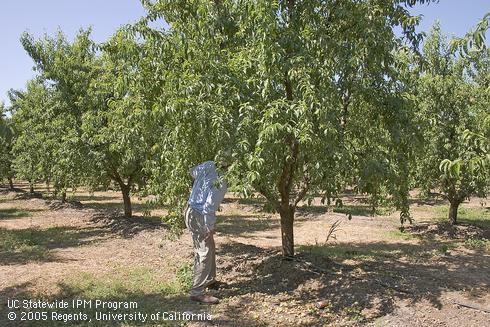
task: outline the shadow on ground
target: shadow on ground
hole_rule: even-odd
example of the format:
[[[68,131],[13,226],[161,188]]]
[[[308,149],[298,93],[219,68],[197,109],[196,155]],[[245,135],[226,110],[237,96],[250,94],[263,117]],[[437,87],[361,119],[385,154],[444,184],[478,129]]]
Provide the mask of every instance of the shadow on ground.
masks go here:
[[[121,211],[115,210],[97,210],[92,216],[91,221],[94,223],[100,224],[108,229],[112,234],[116,234],[126,238],[130,238],[144,231],[150,231],[162,229],[162,231],[167,227],[162,221],[160,217],[154,216],[134,216],[130,218],[126,218]]]
[[[25,264],[32,261],[49,262],[60,260],[51,250],[88,245],[112,237],[107,229],[95,227],[80,229],[73,227],[51,227],[43,229],[34,228],[20,229],[8,229],[0,228],[0,265]]]
[[[26,299],[49,301],[64,300],[69,302],[70,308],[57,310],[49,309],[42,310],[49,312],[49,319],[45,321],[24,322],[23,326],[64,326],[68,325],[87,326],[138,326],[156,325],[161,326],[177,326],[178,322],[168,320],[166,321],[160,320],[150,321],[150,315],[162,312],[172,313],[177,312],[187,312],[201,315],[201,319],[205,318],[205,314],[209,312],[207,307],[190,302],[186,294],[167,294],[163,292],[150,292],[136,291],[132,292],[124,289],[119,290],[117,295],[91,297],[87,294],[90,290],[81,290],[62,283],[58,284],[60,290],[57,294],[41,298],[36,294],[30,291],[32,284],[24,283],[0,291],[0,326],[19,326],[19,321],[7,321],[7,314],[12,311],[17,312],[30,310],[11,309],[7,308],[7,299],[21,300]],[[52,314],[53,310],[62,315],[83,313],[92,321],[76,320],[72,317],[68,322],[64,322],[61,316],[59,321],[52,321]],[[97,300],[111,304],[118,302],[131,303],[136,303],[137,308],[121,308],[117,310],[107,308],[95,307]],[[126,320],[96,320],[96,312],[108,315],[113,314],[135,314],[132,316],[126,316]],[[87,301],[86,307],[73,308],[72,303],[73,299],[82,299]],[[137,316],[138,311],[148,319],[144,322],[141,316]],[[194,320],[199,319],[196,315]],[[87,306],[90,302],[91,307]],[[33,312],[38,310],[32,309]]]
[[[336,206],[331,207],[332,212],[355,216],[373,216],[373,211],[371,207],[367,205],[355,204],[350,205],[344,205],[340,207],[334,207]],[[329,207],[325,205],[305,205],[297,208],[297,214],[324,214],[329,211]]]
[[[119,192],[117,195],[116,193],[112,196],[96,194],[90,195],[83,195],[77,194],[69,196],[68,198],[71,199],[78,201],[120,201],[122,204],[122,197]]]
[[[32,212],[35,212],[44,211],[44,209],[32,209],[26,210],[15,208],[7,208],[5,209],[0,209],[0,220],[16,219],[28,217],[30,216]]]
[[[448,205],[449,205],[448,201],[441,197],[430,197],[426,198],[415,198],[409,199],[409,205],[427,206]]]
[[[96,202],[101,200],[97,199],[99,198],[94,198],[94,199],[87,201],[82,202],[82,203],[85,208],[89,208],[97,210],[103,210],[107,209],[118,210],[123,210],[123,204],[122,200],[118,201],[104,202]],[[144,204],[143,204],[136,203],[132,204],[132,209],[136,211],[140,210],[144,210],[148,208],[149,207]]]
[[[250,214],[251,215],[244,214],[246,215],[220,215],[217,220],[218,227],[219,231],[225,234],[234,235],[239,235],[244,236],[255,232],[268,230],[273,229],[279,227],[279,220],[261,216]]]
[[[423,241],[419,244],[379,242],[302,247],[293,260],[284,260],[279,252],[264,249],[251,245],[236,243],[226,244],[219,249],[220,265],[219,270],[224,276],[224,280],[230,284],[230,288],[223,291],[223,297],[243,297],[254,293],[263,294],[261,306],[275,306],[274,301],[297,303],[290,309],[307,312],[314,321],[312,325],[334,322],[323,320],[327,311],[332,319],[345,318],[363,322],[370,322],[395,310],[395,303],[400,300],[408,300],[413,303],[425,300],[430,302],[435,308],[440,308],[442,293],[446,291],[459,291],[463,289],[472,289],[485,295],[490,284],[490,259],[480,253],[457,255],[450,255],[445,243]],[[311,310],[312,304],[319,300],[326,301],[325,309]],[[243,314],[251,309],[247,304],[242,307]],[[234,311],[241,309],[235,306]]]

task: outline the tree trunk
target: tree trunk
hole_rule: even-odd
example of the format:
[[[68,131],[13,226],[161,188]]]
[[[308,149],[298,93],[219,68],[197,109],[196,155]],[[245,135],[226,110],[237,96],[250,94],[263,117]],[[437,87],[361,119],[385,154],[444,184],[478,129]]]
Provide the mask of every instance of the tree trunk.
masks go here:
[[[33,183],[29,183],[30,190],[30,194],[34,194],[34,187]]]
[[[457,223],[457,219],[458,209],[461,202],[455,201],[453,201],[451,202],[450,203],[449,213],[448,217],[451,225],[456,225]]]
[[[280,210],[281,224],[282,248],[283,256],[288,257],[294,257],[294,236],[293,231],[294,213],[294,209],[289,208],[287,209]]]
[[[126,218],[131,218],[132,216],[132,210],[130,194],[130,185],[127,185],[124,184],[120,185],[123,197],[124,207],[124,213]]]
[[[61,202],[64,203],[66,202],[66,190],[63,190],[61,196]]]
[[[14,186],[12,177],[8,177],[9,185],[10,190],[14,190]]]

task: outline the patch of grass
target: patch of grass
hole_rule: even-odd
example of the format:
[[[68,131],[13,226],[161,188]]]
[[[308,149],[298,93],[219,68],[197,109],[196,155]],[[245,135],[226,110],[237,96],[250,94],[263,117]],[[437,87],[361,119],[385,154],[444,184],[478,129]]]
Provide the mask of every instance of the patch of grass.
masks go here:
[[[78,272],[71,275],[58,284],[60,290],[57,294],[41,299],[49,301],[62,299],[68,301],[69,305],[67,309],[50,310],[62,315],[66,315],[82,313],[87,315],[91,321],[73,321],[78,326],[96,327],[117,326],[187,326],[187,320],[151,320],[150,315],[165,312],[169,313],[174,312],[191,311],[195,313],[209,312],[209,309],[202,307],[189,301],[187,294],[184,294],[176,272],[175,278],[165,279],[158,268],[141,266],[114,266],[110,271],[102,273],[96,272]],[[139,318],[124,318],[127,320],[96,320],[96,314],[137,314]],[[67,322],[49,320],[45,322],[26,322],[25,326],[66,326]],[[72,300],[85,300],[81,307],[73,307]],[[96,303],[100,301],[110,305],[96,307]],[[0,325],[3,321],[4,313],[0,309]],[[180,267],[177,271],[187,271],[188,267]],[[125,308],[123,303],[132,304],[132,308]],[[26,297],[35,300],[39,295]],[[146,317],[146,322],[141,319],[142,315]]]
[[[329,208],[327,206],[317,205],[307,205],[307,204],[297,207],[298,219],[300,219],[300,214],[306,214],[321,215],[327,213]]]
[[[4,229],[0,229],[0,252],[4,253],[8,252],[15,253],[36,253],[40,255],[47,250],[48,247],[51,242],[59,242],[64,241],[67,237],[70,238],[69,232],[65,234],[63,228],[57,227],[53,227],[45,230],[31,229],[14,230]]]
[[[446,244],[444,244],[442,245],[436,249],[437,252],[443,255],[449,254],[448,253],[449,249],[450,251],[450,246]]]
[[[343,312],[347,317],[350,320],[358,322],[361,322],[366,318],[362,315],[361,310],[361,309],[356,306],[352,306],[344,309]]]
[[[458,222],[471,224],[485,229],[490,229],[490,209],[485,207],[475,208],[468,208],[460,206],[458,210]],[[433,208],[435,218],[442,221],[448,221],[448,215],[449,205],[444,206],[438,206]]]
[[[490,250],[490,241],[486,239],[474,238],[470,238],[464,242],[465,247],[472,249],[483,249]]]
[[[176,283],[172,281],[162,280],[158,277],[155,271],[147,267],[117,267],[110,273],[99,275],[87,272],[83,272],[68,279],[65,283],[73,294],[69,295],[75,295],[90,299],[107,298],[114,298],[124,293],[155,293],[174,294],[180,292],[180,286]]]
[[[146,293],[144,294],[156,293],[166,295],[173,295],[186,293],[192,285],[192,264],[185,263],[176,269],[174,277],[170,279],[161,277],[158,270],[154,268],[142,266],[137,267],[117,266],[110,272],[102,275],[93,273],[83,272],[68,279],[65,283],[74,294],[93,299],[117,297],[122,293]]]
[[[102,202],[88,201],[82,202],[85,207],[99,210],[110,209],[116,209],[123,210],[123,204],[122,199],[121,201],[113,202]],[[134,211],[134,205],[132,205]]]
[[[239,198],[238,201],[239,204],[248,205],[263,205],[265,201],[264,200],[264,199],[257,197],[250,197],[246,198]]]
[[[366,205],[344,205],[340,207],[335,206],[334,208],[333,206],[333,212],[338,213],[340,213],[348,215],[350,214],[354,216],[372,216],[373,213],[372,208]]]
[[[447,242],[449,243],[444,243],[438,244],[435,248],[431,250],[427,250],[426,252],[422,253],[421,252],[421,256],[426,257],[431,257],[444,255],[448,255],[450,250],[457,248],[458,244],[453,242]]]
[[[379,258],[388,258],[402,254],[403,252],[400,250],[377,248],[368,248],[360,249],[353,247],[346,246],[318,245],[312,245],[310,246],[302,246],[298,249],[301,251],[308,252],[336,259],[347,259],[366,260],[371,261],[375,260]]]
[[[0,228],[0,263],[8,263],[21,262],[29,260],[50,259],[50,250],[55,248],[79,245],[82,244],[82,238],[90,235],[70,227],[52,227],[45,229],[30,228],[26,229],[8,229]]]
[[[192,264],[188,263],[183,265],[178,269],[177,274],[177,280],[180,288],[186,291],[190,290],[192,286],[193,280],[193,268]]]
[[[107,195],[91,194],[86,195],[78,194],[73,194],[69,196],[68,197],[69,200],[82,201],[90,201],[94,202],[101,201],[122,201],[120,198],[120,193],[115,193],[111,195]]]
[[[415,238],[412,234],[405,232],[403,232],[399,230],[394,230],[396,231],[390,231],[386,233],[387,236],[393,239],[411,240]]]
[[[336,260],[343,260],[352,259],[362,261],[398,260],[401,257],[415,258],[424,257],[429,257],[448,254],[448,251],[457,247],[459,245],[455,242],[440,242],[424,245],[404,243],[393,244],[382,242],[378,243],[359,245],[355,243],[351,244],[315,245],[301,246],[297,249],[301,252],[305,252],[327,257]]]
[[[20,218],[29,217],[31,214],[31,212],[24,210],[16,208],[9,208],[5,209],[0,209],[0,219],[9,219]]]
[[[259,214],[249,213],[245,215],[241,212],[237,211],[233,211],[228,213],[225,215],[221,215],[217,222],[220,231],[226,234],[239,235],[245,236],[250,233],[257,231],[261,231],[270,229],[274,228],[278,225],[278,221],[270,219]]]
[[[185,311],[181,308],[193,309],[193,304],[188,301],[187,292],[189,285],[189,278],[192,279],[192,268],[188,263],[178,267],[173,278],[167,279],[161,276],[159,270],[155,268],[142,266],[136,267],[117,266],[112,271],[102,274],[83,272],[69,278],[63,283],[61,297],[69,299],[76,299],[92,300],[92,304],[95,300],[112,301],[136,302],[138,306],[137,310],[119,309],[116,313],[130,313],[137,311],[149,315],[157,312],[170,311]],[[186,326],[185,321],[174,322],[156,321],[144,322],[139,321],[114,324],[118,326],[152,325],[163,326]],[[96,311],[103,312],[115,312],[111,310],[103,310],[92,307],[84,310],[89,316],[94,316]],[[105,322],[94,322],[86,326],[103,326],[112,325]]]
[[[111,210],[118,211],[122,214],[124,209],[123,200],[119,200],[121,201],[109,202],[84,201],[82,203],[83,207],[98,210]],[[144,216],[150,218],[155,218],[155,220],[161,220],[161,218],[156,216],[151,216],[151,209],[155,209],[150,206],[144,203],[134,203],[134,201],[131,205],[132,207],[133,213],[141,212]]]

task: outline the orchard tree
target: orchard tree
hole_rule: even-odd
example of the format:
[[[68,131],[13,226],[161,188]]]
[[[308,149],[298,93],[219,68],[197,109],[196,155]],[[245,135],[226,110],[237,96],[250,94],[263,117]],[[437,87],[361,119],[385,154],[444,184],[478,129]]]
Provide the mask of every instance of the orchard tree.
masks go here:
[[[464,135],[466,142],[475,146],[478,150],[476,154],[471,161],[473,169],[480,169],[490,173],[490,109],[488,105],[490,102],[490,52],[485,43],[485,36],[490,27],[490,13],[487,13],[477,25],[475,29],[462,38],[453,39],[451,45],[453,50],[458,48],[461,55],[467,57],[473,65],[470,71],[470,75],[478,86],[478,95],[481,103],[486,104],[487,108],[482,109],[477,130],[466,130]]]
[[[142,52],[139,45],[125,30],[121,29],[107,42],[101,48],[102,52],[95,65],[95,69],[99,71],[98,76],[91,83],[87,91],[87,95],[93,102],[82,117],[82,140],[89,149],[89,165],[95,184],[100,183],[106,178],[117,183],[123,195],[125,217],[132,217],[132,211],[130,193],[135,185],[144,185],[145,177],[143,169],[152,146],[154,136],[146,128],[151,120],[151,111],[146,110],[144,95],[140,85],[141,79],[139,62],[142,58]]]
[[[60,194],[63,201],[66,197],[66,192],[69,187],[76,188],[89,173],[85,168],[88,161],[87,148],[83,146],[81,138],[81,130],[82,116],[90,102],[87,96],[87,92],[90,81],[97,74],[91,69],[95,56],[94,43],[89,38],[90,32],[81,30],[71,45],[60,31],[53,38],[46,36],[36,41],[29,33],[24,33],[21,37],[21,43],[34,62],[38,77],[45,85],[49,85],[49,105],[45,105],[42,111],[43,120],[40,124],[44,124],[48,126],[44,133],[51,135],[47,138],[52,142],[53,148],[51,161],[54,166],[52,170],[52,177],[55,189],[55,194]]]
[[[49,93],[45,85],[40,80],[32,80],[27,83],[26,91],[10,91],[10,100],[12,104],[12,122],[16,137],[12,148],[14,169],[18,177],[29,182],[30,192],[34,194],[34,184],[39,181],[49,180],[51,174],[52,156],[52,152],[50,146],[51,141],[46,131],[49,125],[49,120],[45,119],[44,115],[45,109],[49,104]]]
[[[479,111],[478,124],[472,129],[467,129],[463,135],[467,144],[475,149],[475,154],[470,160],[470,165],[473,170],[479,170],[489,178],[490,185],[490,49],[483,49],[468,57],[473,66],[470,70],[470,75],[476,84],[477,90],[474,95],[481,106]]]
[[[55,104],[52,118],[59,124],[58,129],[62,136],[57,153],[65,155],[57,157],[57,184],[64,192],[68,186],[74,187],[81,184],[85,184],[94,188],[100,185],[107,185],[109,181],[115,182],[119,187],[123,196],[125,217],[132,217],[132,211],[130,193],[135,183],[141,184],[143,177],[143,165],[150,147],[142,127],[149,118],[143,107],[143,101],[138,82],[140,52],[138,43],[121,30],[104,45],[98,47],[90,38],[90,31],[82,30],[71,44],[60,31],[55,38],[45,37],[36,41],[28,34],[24,34],[21,40],[26,50],[35,62],[41,78],[52,86],[54,93],[53,100]]]
[[[26,91],[11,91],[12,113],[13,125],[16,131],[16,137],[13,149],[15,159],[14,161],[17,173],[20,177],[28,180],[45,181],[49,193],[51,184],[54,184],[54,195],[61,195],[61,200],[65,202],[67,186],[75,187],[78,183],[74,179],[78,170],[71,150],[73,141],[67,125],[70,117],[64,117],[58,114],[61,106],[65,105],[58,92],[39,79],[28,81]]]
[[[14,173],[12,165],[12,148],[14,139],[14,135],[11,120],[6,114],[7,110],[3,102],[1,102],[0,105],[0,178],[7,179],[9,184],[9,187],[12,191],[14,188],[13,181]]]
[[[293,222],[297,205],[317,194],[333,195],[354,182],[365,192],[376,192],[396,180],[392,178],[403,163],[403,150],[411,145],[395,128],[404,127],[407,107],[397,87],[397,77],[394,72],[395,50],[402,44],[393,31],[393,26],[400,26],[410,44],[416,46],[421,37],[413,31],[420,18],[411,16],[405,6],[430,1],[260,1],[248,2],[226,1],[161,1],[143,1],[148,11],[147,22],[161,18],[170,25],[168,29],[156,30],[139,26],[143,37],[161,49],[161,55],[155,58],[166,79],[163,93],[157,107],[165,121],[168,138],[162,144],[163,162],[171,163],[155,183],[168,186],[165,194],[184,200],[189,166],[205,159],[213,159],[230,150],[232,164],[226,178],[246,195],[257,191],[266,198],[270,206],[280,214],[283,255],[294,256]],[[406,199],[398,201],[406,215],[408,210],[408,189],[395,187],[388,190]],[[179,183],[167,183],[170,178]]]
[[[473,30],[469,32],[463,37],[451,39],[450,47],[452,51],[459,50],[460,56],[469,58],[473,66],[470,70],[470,75],[478,86],[480,101],[485,104],[490,103],[490,51],[485,42],[486,34],[490,27],[490,11],[482,19]],[[474,146],[479,150],[473,158],[470,163],[473,169],[481,169],[488,172],[490,164],[490,109],[482,109],[479,119],[479,127],[475,131],[467,129],[464,134],[465,141]],[[445,166],[450,167],[451,161],[447,159]]]
[[[442,34],[439,25],[435,24],[424,45],[423,63],[417,89],[419,113],[423,120],[424,140],[423,155],[420,159],[420,178],[422,185],[425,189],[438,188],[450,203],[449,214],[449,220],[451,224],[456,224],[459,205],[466,199],[474,195],[484,196],[488,188],[488,170],[482,169],[474,169],[472,162],[475,155],[479,150],[477,146],[466,142],[464,137],[467,131],[478,132],[478,117],[489,107],[488,96],[483,95],[489,90],[480,88],[475,78],[471,78],[471,61],[467,58],[456,56],[451,50],[448,43]]]

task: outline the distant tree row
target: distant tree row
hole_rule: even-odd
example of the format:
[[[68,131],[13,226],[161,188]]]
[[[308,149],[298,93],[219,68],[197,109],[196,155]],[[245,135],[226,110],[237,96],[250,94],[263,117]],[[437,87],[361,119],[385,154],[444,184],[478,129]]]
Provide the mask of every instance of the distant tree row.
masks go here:
[[[225,158],[232,164],[226,176],[234,190],[246,196],[261,195],[267,200],[268,207],[280,214],[284,256],[294,255],[293,223],[297,206],[318,197],[330,204],[348,188],[368,196],[373,212],[381,205],[390,205],[399,210],[402,224],[409,219],[409,191],[417,187],[427,193],[438,189],[450,203],[449,220],[456,224],[458,205],[471,196],[484,196],[489,190],[490,55],[481,36],[488,25],[488,14],[474,33],[450,43],[436,24],[419,50],[423,37],[414,30],[421,17],[411,16],[406,6],[433,1],[418,0],[330,1],[263,0],[251,2],[225,1],[144,1],[147,15],[136,24],[119,29],[108,41],[97,45],[90,38],[90,30],[82,30],[71,43],[62,33],[37,39],[26,33],[21,36],[22,44],[35,63],[36,78],[28,82],[26,89],[10,92],[10,115],[1,117],[1,175],[10,182],[14,176],[32,184],[42,181],[52,186],[55,194],[64,200],[69,187],[107,188],[112,182],[123,194],[125,216],[131,216],[131,193],[154,194],[158,202],[168,204],[171,210],[167,219],[173,226],[182,227],[181,214],[190,186],[189,167],[202,161]],[[162,19],[169,27],[154,28]],[[398,26],[401,36],[393,31]]]

